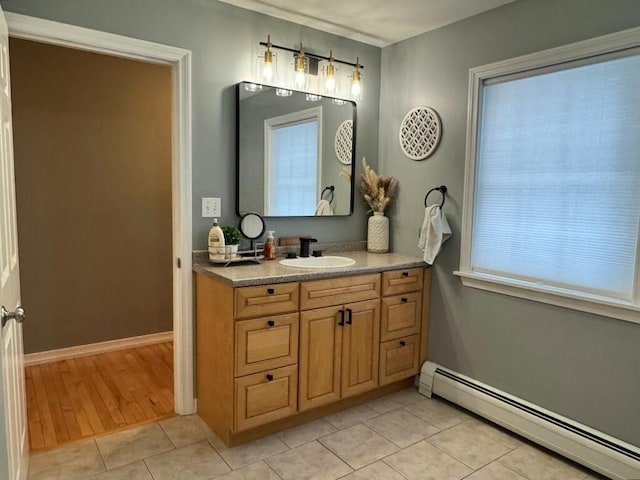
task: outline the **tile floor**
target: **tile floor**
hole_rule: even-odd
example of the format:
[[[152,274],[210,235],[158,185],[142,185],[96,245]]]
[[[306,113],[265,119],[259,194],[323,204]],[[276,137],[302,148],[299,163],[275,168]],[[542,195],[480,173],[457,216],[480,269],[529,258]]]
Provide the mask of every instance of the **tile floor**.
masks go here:
[[[34,480],[190,480],[214,478],[224,480],[432,480],[576,480],[603,478],[532,444],[442,400],[424,398],[414,389],[407,389],[357,407],[233,448],[226,448],[197,415],[173,418],[32,455],[29,479]]]

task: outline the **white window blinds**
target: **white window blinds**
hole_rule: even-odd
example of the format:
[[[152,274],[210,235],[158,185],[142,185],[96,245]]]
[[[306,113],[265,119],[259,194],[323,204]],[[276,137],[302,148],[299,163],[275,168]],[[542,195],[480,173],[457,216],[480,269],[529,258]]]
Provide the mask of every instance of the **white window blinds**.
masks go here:
[[[634,287],[640,227],[640,56],[635,54],[627,57],[596,60],[589,64],[536,72],[485,84],[481,89],[476,156],[475,192],[471,244],[471,271],[485,273],[632,301]]]

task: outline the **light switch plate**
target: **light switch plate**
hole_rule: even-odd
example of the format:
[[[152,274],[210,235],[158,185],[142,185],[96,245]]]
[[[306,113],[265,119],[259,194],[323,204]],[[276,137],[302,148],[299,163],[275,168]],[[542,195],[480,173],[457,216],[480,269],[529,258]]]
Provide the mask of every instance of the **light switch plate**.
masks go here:
[[[221,198],[208,198],[202,197],[202,217],[207,218],[220,217],[221,213]]]

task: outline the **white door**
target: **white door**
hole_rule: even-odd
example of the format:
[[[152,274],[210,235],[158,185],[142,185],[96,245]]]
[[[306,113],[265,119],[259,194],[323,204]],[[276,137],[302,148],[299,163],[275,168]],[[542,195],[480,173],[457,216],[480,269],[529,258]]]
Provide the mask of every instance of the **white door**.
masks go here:
[[[20,302],[20,287],[18,255],[12,133],[8,38],[7,24],[0,8],[0,254],[0,305],[3,309],[1,317],[2,321],[0,357],[0,365],[2,380],[0,384],[0,478],[11,480],[26,480],[28,456],[22,332]]]

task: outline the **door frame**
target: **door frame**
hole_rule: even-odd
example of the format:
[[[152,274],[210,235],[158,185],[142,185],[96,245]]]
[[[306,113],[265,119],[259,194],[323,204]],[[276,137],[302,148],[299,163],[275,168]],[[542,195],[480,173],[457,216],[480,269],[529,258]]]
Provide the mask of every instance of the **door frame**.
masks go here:
[[[181,415],[195,413],[194,380],[192,248],[192,56],[189,50],[29,16],[5,12],[10,37],[29,40],[146,62],[171,66],[172,72],[172,223],[173,275],[173,329],[174,351],[174,390],[175,412]]]

